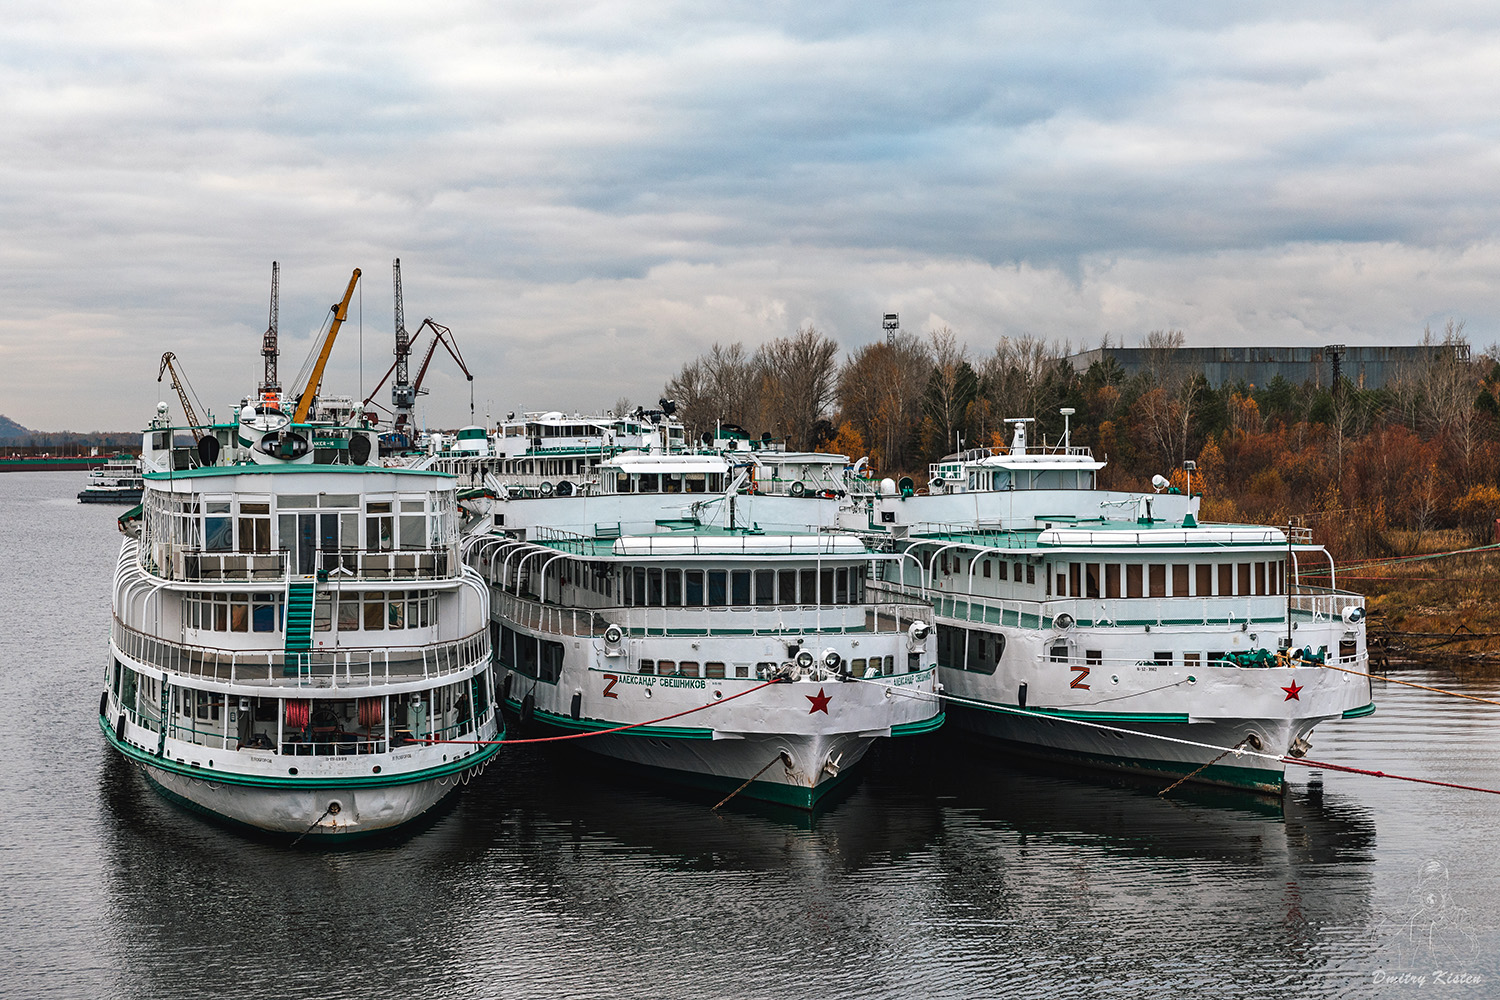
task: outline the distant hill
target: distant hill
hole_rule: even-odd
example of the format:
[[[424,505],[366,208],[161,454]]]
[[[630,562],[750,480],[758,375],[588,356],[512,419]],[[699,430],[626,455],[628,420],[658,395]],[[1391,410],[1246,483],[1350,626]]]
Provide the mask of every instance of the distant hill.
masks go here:
[[[33,436],[37,433],[26,428],[7,417],[0,415],[0,440],[14,440]]]

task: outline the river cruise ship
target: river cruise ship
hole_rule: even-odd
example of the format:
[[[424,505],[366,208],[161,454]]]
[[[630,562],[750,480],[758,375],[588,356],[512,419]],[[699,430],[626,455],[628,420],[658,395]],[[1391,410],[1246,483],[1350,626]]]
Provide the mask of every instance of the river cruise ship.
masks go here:
[[[901,559],[883,564],[884,576],[870,587],[888,596],[920,597],[934,606],[941,682],[953,726],[1029,753],[1064,757],[1109,769],[1279,793],[1283,788],[1284,756],[1303,757],[1318,723],[1373,713],[1362,596],[1301,582],[1308,568],[1333,569],[1328,553],[1301,530],[1197,522],[1199,498],[1171,489],[1160,476],[1154,493],[1099,491],[1095,477],[1104,464],[1081,447],[1027,448],[1025,422],[1018,420],[1010,449],[957,455],[934,468],[925,492],[889,483],[856,516],[866,530],[885,532]]]
[[[140,466],[136,458],[127,454],[111,456],[104,465],[92,471],[86,487],[77,494],[77,499],[84,503],[106,503],[130,505],[141,503],[143,488]]]
[[[556,504],[557,517],[574,530],[532,524],[524,531],[496,531],[470,540],[466,557],[489,583],[502,701],[523,720],[560,734],[595,734],[577,742],[585,749],[657,772],[677,781],[809,809],[861,759],[875,739],[931,731],[943,722],[937,703],[931,603],[900,594],[875,599],[866,586],[882,556],[852,534],[707,525],[669,516],[648,532],[638,524],[662,494],[652,492],[618,522],[585,526]]]
[[[426,811],[495,756],[502,729],[491,682],[487,586],[460,558],[456,482],[446,474],[376,465],[375,433],[358,420],[293,422],[275,392],[247,398],[230,424],[187,430],[170,426],[165,403],[143,438],[144,500],[121,519],[123,540],[112,590],[114,612],[98,721],[109,743],[170,799],[231,823],[279,834],[334,838],[394,828]]]

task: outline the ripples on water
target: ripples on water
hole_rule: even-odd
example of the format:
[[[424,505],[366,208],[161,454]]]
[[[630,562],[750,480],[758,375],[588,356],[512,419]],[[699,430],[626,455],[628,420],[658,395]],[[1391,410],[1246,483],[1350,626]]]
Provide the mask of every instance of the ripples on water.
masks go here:
[[[947,739],[909,740],[880,746],[846,795],[815,820],[749,805],[713,814],[707,801],[644,784],[581,753],[517,747],[413,830],[354,849],[287,848],[220,829],[160,800],[133,769],[105,750],[93,716],[107,640],[108,586],[118,546],[114,509],[75,504],[80,474],[0,475],[0,550],[6,561],[0,659],[0,801],[0,921],[6,944],[0,992],[7,996],[209,997],[219,996],[424,997],[1366,996],[1373,992],[1476,996],[1500,994],[1500,906],[1493,846],[1500,797],[1298,769],[1284,804],[1231,795],[1159,790],[1039,769]],[[1316,732],[1314,758],[1500,788],[1493,707],[1396,687],[1378,690],[1379,714]],[[1432,983],[1433,968],[1484,977],[1477,986]],[[1461,683],[1436,670],[1398,676],[1443,687]],[[1427,987],[1380,983],[1403,972],[1428,975]],[[1500,684],[1468,683],[1463,690],[1497,696]]]

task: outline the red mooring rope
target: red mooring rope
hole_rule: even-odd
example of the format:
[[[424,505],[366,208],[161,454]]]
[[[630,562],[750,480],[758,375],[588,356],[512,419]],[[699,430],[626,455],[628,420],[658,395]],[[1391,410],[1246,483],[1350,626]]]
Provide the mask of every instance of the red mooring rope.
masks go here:
[[[446,740],[423,738],[416,741],[428,744],[492,745],[509,745],[545,743],[572,740],[614,733],[657,724],[714,707],[753,693],[773,684],[784,683],[779,679],[767,681],[734,695],[656,719],[625,725],[609,729],[558,736],[523,739],[510,739],[479,741],[475,740]]]
[[[1370,770],[1301,758],[1287,757],[1281,758],[1285,764],[1297,764],[1312,768],[1326,768],[1331,770],[1382,778],[1387,778],[1443,787],[1500,795],[1500,789],[1495,789],[1396,774],[1380,771]]]

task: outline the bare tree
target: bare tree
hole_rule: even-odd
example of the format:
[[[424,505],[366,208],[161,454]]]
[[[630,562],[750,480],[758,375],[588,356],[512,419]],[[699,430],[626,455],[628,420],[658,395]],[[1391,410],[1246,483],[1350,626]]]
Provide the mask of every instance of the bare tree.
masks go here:
[[[785,436],[794,448],[811,448],[814,427],[823,416],[835,393],[838,345],[811,326],[805,326],[792,337],[773,340],[756,352],[755,367],[761,386],[760,397],[762,428]]]

